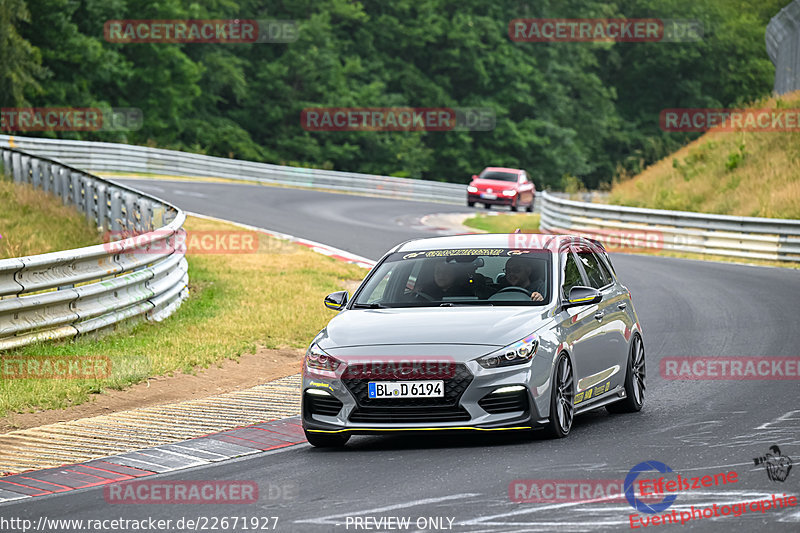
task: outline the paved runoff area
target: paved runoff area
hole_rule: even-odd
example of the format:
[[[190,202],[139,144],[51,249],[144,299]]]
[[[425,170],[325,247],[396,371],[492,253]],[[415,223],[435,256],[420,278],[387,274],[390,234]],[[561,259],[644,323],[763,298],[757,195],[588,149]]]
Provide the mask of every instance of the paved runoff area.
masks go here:
[[[294,375],[248,389],[190,401],[132,410],[11,432],[0,436],[0,502],[81,488],[196,466],[300,443],[305,441],[298,415],[300,408],[300,375]]]

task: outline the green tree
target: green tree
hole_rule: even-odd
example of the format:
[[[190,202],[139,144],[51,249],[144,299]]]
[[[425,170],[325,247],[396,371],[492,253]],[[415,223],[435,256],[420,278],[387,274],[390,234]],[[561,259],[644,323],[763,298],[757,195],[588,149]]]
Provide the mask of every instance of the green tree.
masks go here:
[[[41,89],[39,79],[43,72],[40,65],[41,57],[37,49],[21,36],[17,25],[31,22],[30,14],[24,0],[0,0],[0,107],[16,107],[28,104],[26,96]]]

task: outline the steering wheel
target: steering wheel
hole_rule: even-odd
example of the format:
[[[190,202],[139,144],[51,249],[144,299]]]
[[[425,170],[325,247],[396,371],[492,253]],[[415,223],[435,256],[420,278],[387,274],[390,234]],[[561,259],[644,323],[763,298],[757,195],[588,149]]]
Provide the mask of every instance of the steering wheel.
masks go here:
[[[521,292],[525,294],[529,297],[533,294],[532,293],[526,289],[521,287],[515,286],[509,286],[499,290],[496,294],[499,294],[505,292],[510,292],[514,291]]]

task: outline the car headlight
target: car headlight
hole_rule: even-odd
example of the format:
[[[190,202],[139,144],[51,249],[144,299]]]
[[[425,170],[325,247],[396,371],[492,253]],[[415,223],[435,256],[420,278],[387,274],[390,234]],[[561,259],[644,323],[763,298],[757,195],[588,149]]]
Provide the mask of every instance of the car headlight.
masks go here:
[[[309,372],[316,373],[327,372],[334,374],[343,363],[343,362],[328,354],[321,349],[316,343],[312,343],[305,355],[305,367]]]
[[[471,193],[475,193],[478,192],[478,188],[474,186],[468,186],[467,189],[467,191]]]
[[[477,362],[484,368],[489,369],[521,364],[529,362],[537,351],[539,344],[538,335],[532,334],[527,337],[492,353],[477,359]]]
[[[515,195],[517,191],[515,190],[504,190],[503,189],[502,194],[507,196],[511,196]]]

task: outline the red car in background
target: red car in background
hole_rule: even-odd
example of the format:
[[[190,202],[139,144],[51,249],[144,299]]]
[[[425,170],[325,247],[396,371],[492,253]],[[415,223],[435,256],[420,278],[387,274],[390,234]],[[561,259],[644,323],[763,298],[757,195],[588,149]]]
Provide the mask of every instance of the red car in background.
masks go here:
[[[536,193],[535,186],[524,170],[499,167],[486,167],[479,176],[473,175],[472,180],[467,189],[467,205],[471,207],[476,203],[483,203],[488,210],[492,205],[509,205],[512,212],[523,206],[527,212],[532,212]]]

